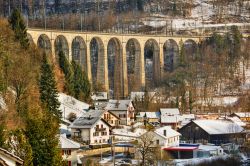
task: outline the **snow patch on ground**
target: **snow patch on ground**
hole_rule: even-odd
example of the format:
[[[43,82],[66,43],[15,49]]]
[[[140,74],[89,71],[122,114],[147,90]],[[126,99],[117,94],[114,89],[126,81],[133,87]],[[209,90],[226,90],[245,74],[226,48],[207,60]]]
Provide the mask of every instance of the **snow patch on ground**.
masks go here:
[[[7,110],[7,106],[1,94],[0,96],[0,110],[3,109],[3,110]]]
[[[60,105],[59,109],[61,110],[63,119],[64,121],[68,121],[67,119],[69,114],[71,113],[75,113],[77,117],[81,116],[82,114],[86,112],[85,110],[89,109],[89,104],[83,102],[78,100],[71,96],[69,96],[63,93],[59,93],[59,95],[58,99],[60,103]]]

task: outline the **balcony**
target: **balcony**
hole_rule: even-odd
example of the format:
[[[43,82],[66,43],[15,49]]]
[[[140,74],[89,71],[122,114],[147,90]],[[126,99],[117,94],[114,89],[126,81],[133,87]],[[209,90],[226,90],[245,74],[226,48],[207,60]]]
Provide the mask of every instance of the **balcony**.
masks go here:
[[[96,130],[95,128],[96,132],[106,131],[106,128],[96,128]]]

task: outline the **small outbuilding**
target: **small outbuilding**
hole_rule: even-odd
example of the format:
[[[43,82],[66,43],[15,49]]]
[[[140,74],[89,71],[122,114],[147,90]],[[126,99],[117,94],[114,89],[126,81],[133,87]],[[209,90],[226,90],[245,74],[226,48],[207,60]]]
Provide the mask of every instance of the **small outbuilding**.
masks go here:
[[[182,140],[191,143],[204,143],[202,144],[211,143],[217,145],[228,143],[234,143],[241,144],[244,142],[246,134],[243,128],[237,124],[227,120],[194,120],[179,129],[179,132],[183,135]]]

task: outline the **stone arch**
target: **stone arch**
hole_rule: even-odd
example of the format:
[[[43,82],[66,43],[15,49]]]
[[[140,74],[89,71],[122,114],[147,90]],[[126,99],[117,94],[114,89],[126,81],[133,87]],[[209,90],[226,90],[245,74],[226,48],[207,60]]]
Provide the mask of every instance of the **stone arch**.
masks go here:
[[[92,84],[94,89],[96,89],[99,84],[103,86],[101,87],[104,88],[103,81],[105,79],[104,76],[104,69],[105,65],[104,58],[104,44],[102,40],[98,37],[93,37],[90,41],[90,46],[89,44],[90,52],[90,58],[91,68]]]
[[[41,35],[40,35],[37,42],[37,46],[44,51],[47,55],[52,53],[52,49],[51,42],[48,36],[44,34],[43,34]]]
[[[176,41],[172,39],[170,39],[166,41],[163,46],[164,64],[164,71],[171,72],[172,72],[177,65],[178,61],[179,50],[178,45]]]
[[[69,61],[69,47],[67,39],[64,37],[66,36],[60,35],[56,37],[55,42],[55,55],[58,56],[59,52],[62,51],[63,51],[65,56]]]
[[[76,62],[80,65],[81,65],[85,72],[87,72],[87,49],[86,44],[83,39],[82,37],[78,36],[77,36],[73,39],[72,44],[72,60],[74,60]]]
[[[132,91],[136,91],[140,90],[141,86],[141,81],[142,80],[138,81],[138,78],[140,78],[140,72],[141,74],[140,67],[141,47],[139,42],[137,39],[133,38],[131,39],[129,39],[126,44],[126,55],[127,69],[128,89],[129,93]]]
[[[144,46],[144,59],[145,75],[145,79],[146,87],[148,88],[152,88],[157,85],[159,84],[161,74],[160,69],[160,57],[159,52],[160,54],[160,49],[159,45],[156,40],[152,39],[148,39],[150,40],[147,40]]]
[[[122,98],[124,96],[123,87],[124,82],[123,77],[123,72],[124,66],[123,68],[122,53],[122,45],[118,38],[111,38],[108,42],[107,48],[108,62],[108,75],[109,83],[110,97],[112,97],[116,99]]]
[[[186,56],[185,59],[194,59],[196,55],[198,47],[198,45],[195,41],[191,39],[187,39],[183,44],[185,55]]]

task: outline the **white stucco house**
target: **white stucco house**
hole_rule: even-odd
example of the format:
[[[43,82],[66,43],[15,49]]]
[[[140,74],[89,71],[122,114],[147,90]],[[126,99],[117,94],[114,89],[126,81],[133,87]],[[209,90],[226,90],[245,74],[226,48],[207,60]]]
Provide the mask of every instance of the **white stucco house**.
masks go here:
[[[181,135],[180,133],[172,129],[171,126],[166,126],[158,128],[153,131],[149,131],[139,137],[142,138],[146,138],[153,142],[153,146],[158,146],[162,148],[174,146],[178,146],[179,144],[179,138]]]
[[[87,112],[82,116],[75,120],[69,127],[70,129],[71,127],[71,136],[74,138],[79,140],[79,141],[88,145],[107,144],[109,139],[110,139],[110,130],[112,126],[102,118],[104,112],[100,110],[94,110]]]
[[[23,164],[23,160],[17,156],[10,152],[2,148],[0,148],[0,165],[3,166],[22,166]]]
[[[59,142],[59,143],[61,150],[62,154],[62,158],[68,162],[68,166],[77,166],[78,163],[77,150],[81,149],[80,148],[80,144],[67,138],[66,139],[66,134],[62,134],[64,135],[60,135]]]
[[[132,100],[109,100],[109,101],[105,109],[114,114],[118,117],[120,118],[120,124],[123,125],[131,125],[134,121],[135,108],[134,107],[132,103]]]

